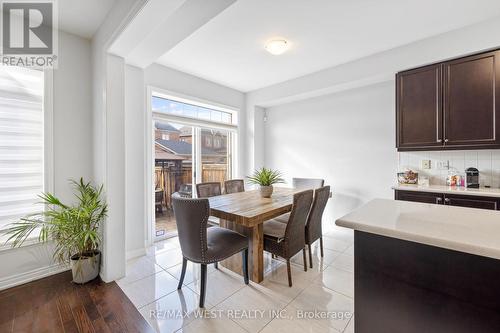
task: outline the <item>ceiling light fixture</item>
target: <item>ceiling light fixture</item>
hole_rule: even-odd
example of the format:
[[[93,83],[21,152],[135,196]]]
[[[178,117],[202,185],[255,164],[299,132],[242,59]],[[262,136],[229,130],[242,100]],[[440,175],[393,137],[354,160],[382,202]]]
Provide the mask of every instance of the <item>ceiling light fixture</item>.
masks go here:
[[[289,46],[289,42],[288,42],[284,39],[275,39],[268,41],[265,47],[266,50],[273,55],[278,55],[282,54],[288,50]]]

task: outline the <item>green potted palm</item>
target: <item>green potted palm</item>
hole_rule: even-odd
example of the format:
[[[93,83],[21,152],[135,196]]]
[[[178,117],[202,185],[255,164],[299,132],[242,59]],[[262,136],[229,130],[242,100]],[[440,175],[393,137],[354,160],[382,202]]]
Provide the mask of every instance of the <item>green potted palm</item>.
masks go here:
[[[65,264],[70,262],[73,276],[73,282],[82,284],[94,279],[98,276],[100,267],[100,255],[99,246],[101,241],[100,226],[107,214],[107,205],[102,196],[103,186],[95,187],[89,182],[84,182],[82,177],[79,182],[71,181],[74,188],[77,201],[73,206],[65,204],[52,194],[44,193],[39,196],[46,207],[45,211],[27,216],[16,222],[9,224],[1,233],[8,235],[7,243],[12,241],[12,247],[21,246],[30,234],[37,233],[39,241],[43,243],[53,241],[55,245],[53,257],[59,262]]]
[[[261,169],[255,170],[252,175],[247,177],[248,181],[253,184],[259,185],[260,189],[260,193],[263,198],[270,198],[273,192],[273,184],[284,183],[281,172],[263,167]]]

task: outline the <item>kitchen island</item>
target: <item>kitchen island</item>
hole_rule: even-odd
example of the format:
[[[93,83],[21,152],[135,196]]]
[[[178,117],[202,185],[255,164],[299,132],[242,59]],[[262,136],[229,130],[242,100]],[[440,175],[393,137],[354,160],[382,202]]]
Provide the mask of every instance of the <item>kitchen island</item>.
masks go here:
[[[380,199],[376,199],[336,221],[337,225],[355,230],[354,242],[355,266],[355,329],[357,333],[404,332],[500,332],[500,212],[467,208]]]

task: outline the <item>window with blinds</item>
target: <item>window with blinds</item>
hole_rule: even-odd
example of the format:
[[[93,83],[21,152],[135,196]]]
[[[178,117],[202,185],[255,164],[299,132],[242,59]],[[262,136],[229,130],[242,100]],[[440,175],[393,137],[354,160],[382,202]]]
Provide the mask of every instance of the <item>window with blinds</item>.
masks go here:
[[[44,191],[44,112],[43,108],[44,86],[44,73],[40,70],[18,67],[0,66],[0,228],[6,224],[15,221],[28,214],[43,211],[43,205],[39,204],[38,195]]]

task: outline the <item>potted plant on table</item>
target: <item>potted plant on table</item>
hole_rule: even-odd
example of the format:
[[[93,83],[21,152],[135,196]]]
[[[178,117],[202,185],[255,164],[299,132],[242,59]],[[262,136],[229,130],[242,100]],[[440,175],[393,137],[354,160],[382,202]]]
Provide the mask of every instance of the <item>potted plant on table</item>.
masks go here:
[[[46,207],[45,211],[27,216],[16,222],[9,224],[1,233],[8,235],[8,242],[12,241],[12,247],[21,246],[26,239],[33,233],[38,233],[38,240],[43,243],[51,241],[55,242],[54,257],[58,262],[66,264],[70,260],[74,283],[85,283],[97,277],[100,269],[100,253],[99,248],[101,237],[99,228],[101,223],[107,215],[107,205],[102,196],[103,186],[95,187],[81,178],[79,182],[71,181],[74,188],[77,201],[76,205],[66,205],[53,195],[49,193],[44,193],[39,196]]]
[[[263,167],[259,170],[255,170],[252,176],[247,176],[249,183],[256,184],[260,186],[260,193],[263,198],[270,198],[273,192],[273,184],[284,183],[281,172]]]

